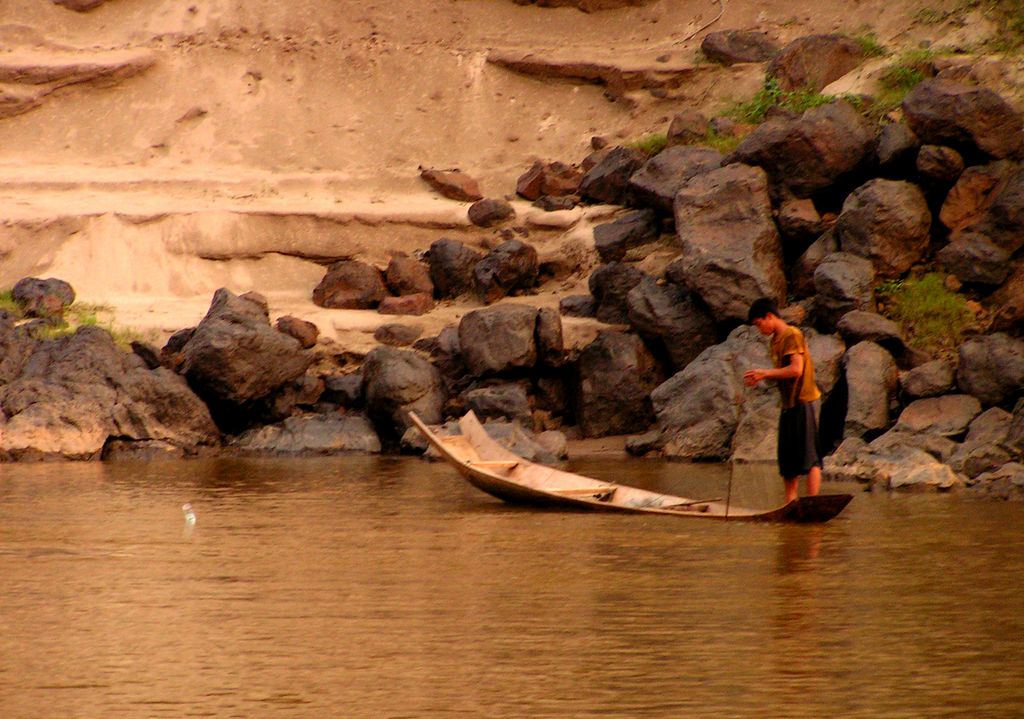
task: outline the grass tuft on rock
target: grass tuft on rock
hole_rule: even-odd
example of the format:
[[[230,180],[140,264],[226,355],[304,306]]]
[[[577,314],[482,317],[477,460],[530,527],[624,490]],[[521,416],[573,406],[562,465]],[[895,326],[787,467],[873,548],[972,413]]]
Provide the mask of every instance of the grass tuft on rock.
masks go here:
[[[659,153],[664,150],[668,143],[667,134],[663,133],[652,133],[641,137],[628,143],[627,146],[640,151],[651,157]]]
[[[962,341],[964,332],[973,320],[973,313],[969,307],[966,298],[946,287],[944,275],[932,272],[919,277],[886,282],[876,287],[876,293],[881,301],[882,313],[900,325],[909,344],[926,352],[951,351]]]

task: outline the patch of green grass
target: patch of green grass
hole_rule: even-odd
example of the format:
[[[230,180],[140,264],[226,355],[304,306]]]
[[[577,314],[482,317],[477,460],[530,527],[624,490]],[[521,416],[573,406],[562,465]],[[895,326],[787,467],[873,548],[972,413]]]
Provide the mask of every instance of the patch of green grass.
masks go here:
[[[115,325],[113,320],[114,309],[111,305],[76,302],[66,308],[63,317],[51,324],[37,326],[33,333],[38,339],[47,340],[56,339],[73,334],[81,326],[98,326],[109,332],[117,345],[126,351],[130,351],[131,341],[143,341],[153,343],[157,341],[157,332],[144,333],[133,329]],[[0,311],[6,311],[20,319],[25,319],[21,305],[13,300],[12,290],[0,290]]]
[[[641,151],[649,156],[653,156],[664,150],[668,141],[666,133],[652,133],[627,143],[628,146]]]
[[[756,124],[761,123],[772,108],[777,107],[797,113],[802,113],[809,109],[827,104],[840,97],[850,100],[847,96],[837,96],[824,94],[810,89],[804,89],[788,91],[781,89],[777,79],[769,78],[762,89],[749,101],[737,104],[727,111],[727,115],[741,122]]]
[[[879,42],[874,32],[868,31],[853,36],[853,39],[860,45],[862,53],[865,58],[885,56],[889,54],[887,49]]]
[[[13,298],[12,289],[6,289],[4,290],[0,290],[0,311],[6,311],[12,314],[21,315],[21,309],[17,302]]]
[[[876,294],[882,301],[885,315],[899,323],[911,345],[925,351],[951,350],[961,343],[964,332],[973,319],[973,315],[964,297],[946,287],[943,275],[936,273],[928,273],[921,277],[887,282],[876,287]]]
[[[713,130],[709,130],[708,133],[697,143],[711,147],[724,155],[728,154],[734,150],[743,139],[733,134],[723,135]]]

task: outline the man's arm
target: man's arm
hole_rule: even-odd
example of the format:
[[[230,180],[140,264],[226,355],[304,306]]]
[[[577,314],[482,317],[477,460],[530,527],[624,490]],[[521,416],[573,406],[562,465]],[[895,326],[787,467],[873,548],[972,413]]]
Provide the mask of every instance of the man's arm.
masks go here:
[[[791,379],[799,377],[803,373],[804,360],[803,355],[799,352],[786,355],[789,359],[789,363],[786,366],[778,368],[760,368],[748,370],[744,375],[744,384],[750,387],[756,386],[759,382],[766,379],[773,380],[780,380]]]

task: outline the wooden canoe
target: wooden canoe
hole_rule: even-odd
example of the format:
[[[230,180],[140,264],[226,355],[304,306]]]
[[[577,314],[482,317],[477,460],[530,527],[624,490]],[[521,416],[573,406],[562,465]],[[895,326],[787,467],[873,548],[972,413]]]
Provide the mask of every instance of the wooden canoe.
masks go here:
[[[720,520],[811,523],[828,521],[838,515],[852,499],[852,494],[839,494],[802,497],[776,509],[760,510],[727,505],[721,498],[698,500],[655,492],[578,475],[530,462],[516,455],[491,439],[473,413],[469,411],[459,422],[462,434],[454,436],[439,436],[414,413],[410,413],[411,421],[433,446],[475,487],[509,503],[573,508],[603,511],[638,512]]]

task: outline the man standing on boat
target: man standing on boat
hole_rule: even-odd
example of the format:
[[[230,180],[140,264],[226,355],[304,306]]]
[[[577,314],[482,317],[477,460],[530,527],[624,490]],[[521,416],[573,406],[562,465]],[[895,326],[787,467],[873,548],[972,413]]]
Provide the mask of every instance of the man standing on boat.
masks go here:
[[[768,298],[760,298],[751,305],[748,315],[749,323],[755,325],[762,335],[770,337],[770,352],[773,368],[755,368],[744,373],[744,383],[749,387],[757,386],[762,380],[775,380],[781,395],[781,408],[778,431],[778,466],[785,485],[786,503],[797,499],[799,478],[806,475],[808,495],[817,495],[820,489],[822,461],[818,443],[816,408],[821,394],[815,382],[813,365],[804,336],[800,330],[788,324],[781,318],[775,302]]]

